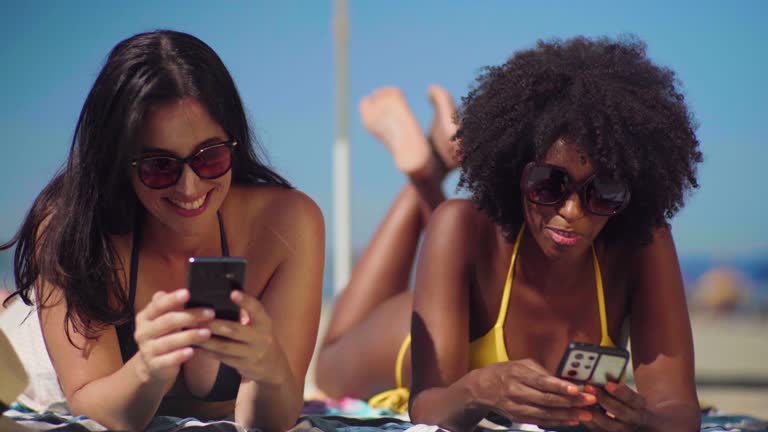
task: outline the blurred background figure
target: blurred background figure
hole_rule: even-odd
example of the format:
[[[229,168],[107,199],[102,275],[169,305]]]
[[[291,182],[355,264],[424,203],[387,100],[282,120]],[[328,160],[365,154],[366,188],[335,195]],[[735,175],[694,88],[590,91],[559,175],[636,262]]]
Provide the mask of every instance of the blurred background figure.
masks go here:
[[[734,269],[724,266],[711,269],[701,276],[693,288],[692,305],[705,311],[709,311],[719,316],[726,316],[741,312],[745,312],[753,298],[749,281],[742,273]]]

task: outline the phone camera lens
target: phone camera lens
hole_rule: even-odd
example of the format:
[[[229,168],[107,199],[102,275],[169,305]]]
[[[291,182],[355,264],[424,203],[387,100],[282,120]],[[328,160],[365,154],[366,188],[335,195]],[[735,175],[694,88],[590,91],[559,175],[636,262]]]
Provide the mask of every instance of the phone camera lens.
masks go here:
[[[577,353],[575,356],[576,359],[580,360],[584,358],[584,355],[581,353]]]
[[[588,370],[591,369],[591,365],[587,365],[583,366]]]
[[[589,360],[593,360],[596,358],[593,356],[589,356]]]
[[[573,377],[577,375],[579,373],[575,370],[569,370],[567,373],[568,376]]]
[[[581,364],[578,362],[572,362],[571,365],[573,368],[577,368],[580,367]]]

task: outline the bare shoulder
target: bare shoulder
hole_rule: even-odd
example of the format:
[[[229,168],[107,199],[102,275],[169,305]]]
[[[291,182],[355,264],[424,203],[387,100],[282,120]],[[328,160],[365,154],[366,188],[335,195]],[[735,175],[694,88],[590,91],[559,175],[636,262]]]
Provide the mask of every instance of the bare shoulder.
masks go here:
[[[452,199],[444,202],[434,212],[429,221],[428,232],[432,232],[447,236],[453,240],[458,240],[468,242],[475,242],[495,233],[497,227],[490,218],[471,201],[464,199]]]
[[[230,191],[231,197],[227,204],[238,208],[240,214],[247,214],[251,220],[271,220],[292,225],[298,222],[310,223],[315,222],[322,222],[322,214],[316,203],[304,193],[296,189],[268,185],[250,186],[239,186],[233,186]]]
[[[246,236],[253,237],[258,233],[269,232],[291,249],[293,244],[309,241],[324,241],[324,220],[319,206],[308,196],[299,190],[276,186],[267,185],[251,186],[233,186],[223,209],[225,218],[230,214],[236,214],[243,221],[249,232]]]
[[[481,210],[471,200],[461,199],[452,199],[444,202],[437,208],[430,218],[426,229],[424,245],[437,260],[449,260],[456,263],[462,262],[466,264],[485,259],[490,250],[493,250],[498,238],[498,226]]]
[[[435,211],[430,219],[430,223],[441,226],[446,225],[452,228],[458,228],[465,225],[471,225],[481,224],[485,226],[492,222],[472,201],[464,199],[450,199],[442,203]]]
[[[632,259],[629,261],[633,263],[634,271],[647,271],[650,267],[658,270],[671,267],[677,267],[678,263],[676,249],[670,227],[658,227],[653,230],[651,240],[649,244],[626,251],[625,250],[623,255]]]
[[[628,268],[628,279],[633,299],[645,308],[657,309],[661,307],[668,307],[674,303],[671,299],[679,297],[680,303],[678,307],[684,307],[684,300],[682,275],[672,233],[669,227],[658,227],[653,230],[651,242],[632,251],[630,258],[627,262]],[[663,305],[658,303],[667,302]]]

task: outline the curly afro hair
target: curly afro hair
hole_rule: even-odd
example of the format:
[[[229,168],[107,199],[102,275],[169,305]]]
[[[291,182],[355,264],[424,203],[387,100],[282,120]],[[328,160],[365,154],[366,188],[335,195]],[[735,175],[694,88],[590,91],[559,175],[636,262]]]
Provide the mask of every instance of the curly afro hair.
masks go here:
[[[467,96],[462,99],[457,135],[461,168],[459,187],[469,191],[473,201],[503,229],[509,240],[523,221],[520,181],[524,165],[529,161],[542,159],[557,138],[566,137],[586,150],[597,171],[621,179],[629,185],[632,195],[631,201],[624,211],[610,219],[601,233],[603,239],[631,241],[641,245],[649,243],[654,228],[664,226],[684,204],[686,193],[692,188],[697,188],[696,167],[702,159],[695,131],[697,125],[688,110],[673,70],[653,64],[646,55],[646,44],[633,36],[625,36],[617,40],[579,37],[567,40],[539,41],[535,48],[519,52],[502,65],[485,68]]]

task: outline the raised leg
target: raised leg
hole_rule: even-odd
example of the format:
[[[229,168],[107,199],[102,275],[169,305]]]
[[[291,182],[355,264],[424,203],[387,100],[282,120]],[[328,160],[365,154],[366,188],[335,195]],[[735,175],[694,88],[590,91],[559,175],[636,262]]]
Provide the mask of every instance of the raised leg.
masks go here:
[[[450,133],[450,115],[444,114],[454,108],[449,95],[430,89],[430,96],[436,109],[431,132],[437,138],[433,140],[435,148],[430,147],[401,92],[395,88],[383,88],[375,91],[361,101],[359,108],[364,126],[388,148],[397,166],[410,180],[398,195],[353,270],[348,285],[336,301],[331,319],[322,344],[317,365],[318,387],[332,397],[346,396],[366,398],[377,392],[394,386],[394,370],[397,353],[410,328],[412,297],[408,287],[420,236],[432,211],[445,199],[440,185],[449,168],[456,167],[454,160],[435,160],[445,154],[450,154],[455,125]],[[410,384],[410,353],[404,361],[404,377],[406,386]]]

